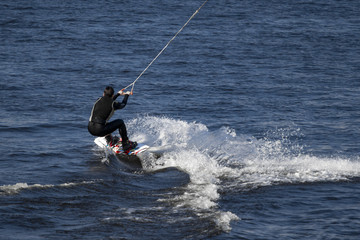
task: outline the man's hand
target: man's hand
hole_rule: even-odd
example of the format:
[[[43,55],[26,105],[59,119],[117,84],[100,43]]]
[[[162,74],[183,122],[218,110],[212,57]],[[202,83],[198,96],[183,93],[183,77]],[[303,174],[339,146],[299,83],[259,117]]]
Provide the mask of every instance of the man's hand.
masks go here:
[[[124,92],[124,89],[121,90],[117,93],[120,95],[130,95],[130,91]]]

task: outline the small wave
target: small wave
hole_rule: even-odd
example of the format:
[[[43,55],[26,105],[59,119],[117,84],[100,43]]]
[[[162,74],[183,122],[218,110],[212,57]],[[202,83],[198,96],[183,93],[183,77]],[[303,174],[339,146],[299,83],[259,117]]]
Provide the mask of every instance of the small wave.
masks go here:
[[[80,182],[76,182],[64,183],[56,185],[50,184],[30,184],[30,185],[26,183],[17,183],[13,185],[6,185],[0,186],[0,194],[11,195],[18,194],[20,191],[28,189],[42,189],[58,187],[72,187],[82,185],[92,184],[96,182],[97,181],[84,181]]]

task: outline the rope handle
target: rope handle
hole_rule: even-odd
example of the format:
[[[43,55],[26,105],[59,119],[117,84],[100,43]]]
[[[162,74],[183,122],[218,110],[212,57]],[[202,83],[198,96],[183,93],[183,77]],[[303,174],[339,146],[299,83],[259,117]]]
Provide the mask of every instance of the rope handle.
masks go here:
[[[121,95],[133,95],[132,91],[130,92],[131,91],[124,92],[125,88],[121,89],[118,93]]]

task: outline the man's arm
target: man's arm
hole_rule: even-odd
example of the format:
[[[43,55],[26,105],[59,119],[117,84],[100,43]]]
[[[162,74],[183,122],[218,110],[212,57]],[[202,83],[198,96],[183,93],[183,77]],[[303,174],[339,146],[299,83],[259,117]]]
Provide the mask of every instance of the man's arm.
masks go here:
[[[114,102],[117,98],[117,97],[121,95],[120,92],[120,91],[114,95],[113,96],[112,98]]]
[[[127,93],[124,97],[122,102],[121,103],[117,102],[113,102],[113,106],[115,110],[124,108],[126,106],[128,99],[129,95]],[[120,95],[121,94],[117,94],[114,96],[115,97],[116,96],[116,97],[115,99]],[[117,97],[116,95],[117,95],[118,95]]]

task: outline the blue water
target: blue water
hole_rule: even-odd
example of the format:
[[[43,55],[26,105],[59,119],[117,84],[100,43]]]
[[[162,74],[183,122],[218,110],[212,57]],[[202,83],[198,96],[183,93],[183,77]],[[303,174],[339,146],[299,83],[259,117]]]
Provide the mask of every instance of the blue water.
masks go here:
[[[131,139],[156,147],[173,147],[158,158],[148,153],[143,159],[144,171],[125,170],[114,158],[109,157],[93,143],[94,137],[87,132],[87,123],[93,103],[109,83],[118,91],[133,81],[202,3],[202,1],[65,1],[5,0],[0,3],[0,235],[0,239],[358,239],[360,219],[360,26],[360,2],[328,0],[246,1],[209,1],[138,81],[126,107],[113,116],[125,120]]]

